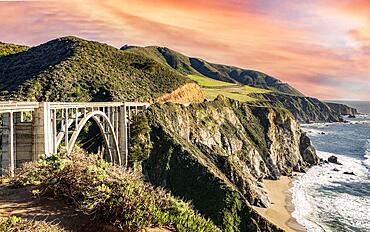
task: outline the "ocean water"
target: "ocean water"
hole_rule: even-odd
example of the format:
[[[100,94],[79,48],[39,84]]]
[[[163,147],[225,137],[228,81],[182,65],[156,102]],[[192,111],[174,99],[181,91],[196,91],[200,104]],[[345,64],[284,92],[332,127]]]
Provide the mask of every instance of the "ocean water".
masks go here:
[[[370,102],[344,102],[350,105],[358,108],[361,113],[365,114],[353,119],[345,119],[351,121],[348,123],[322,123],[302,125],[302,129],[308,133],[320,157],[326,159],[332,155],[338,156],[338,161],[343,165],[329,163],[313,167],[295,181],[291,190],[295,209],[293,215],[299,223],[306,227],[308,231],[341,231],[370,232],[370,115]],[[355,175],[344,174],[344,172],[353,172]]]

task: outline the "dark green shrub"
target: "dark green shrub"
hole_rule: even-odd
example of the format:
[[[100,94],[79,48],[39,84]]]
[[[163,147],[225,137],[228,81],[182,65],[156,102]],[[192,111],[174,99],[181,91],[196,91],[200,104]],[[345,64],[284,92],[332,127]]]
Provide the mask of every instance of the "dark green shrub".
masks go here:
[[[152,145],[150,141],[150,129],[147,117],[144,113],[139,113],[141,114],[134,115],[132,119],[132,122],[130,127],[129,148],[130,160],[129,160],[131,164],[135,162],[140,162],[147,159],[152,148]]]

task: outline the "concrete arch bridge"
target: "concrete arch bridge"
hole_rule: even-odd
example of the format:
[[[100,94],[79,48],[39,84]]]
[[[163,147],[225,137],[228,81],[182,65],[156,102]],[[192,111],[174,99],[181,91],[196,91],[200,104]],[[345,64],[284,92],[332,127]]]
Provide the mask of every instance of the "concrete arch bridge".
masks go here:
[[[126,167],[128,160],[128,138],[130,127],[130,122],[132,115],[147,108],[150,103],[124,102],[91,102],[81,103],[59,102],[0,102],[0,113],[2,116],[2,152],[1,173],[13,175],[15,168],[25,162],[39,159],[43,155],[47,156],[56,153],[59,147],[63,144],[67,152],[71,152],[83,128],[89,120],[94,120],[98,126],[103,139],[107,160],[113,163]],[[26,117],[32,114],[32,117]]]

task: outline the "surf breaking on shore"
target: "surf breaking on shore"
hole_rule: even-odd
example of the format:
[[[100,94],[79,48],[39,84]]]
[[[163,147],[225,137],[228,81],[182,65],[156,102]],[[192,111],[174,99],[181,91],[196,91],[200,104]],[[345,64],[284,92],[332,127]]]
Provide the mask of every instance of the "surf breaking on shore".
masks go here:
[[[370,227],[370,222],[367,217],[370,213],[370,103],[361,102],[361,108],[355,104],[348,104],[359,109],[362,114],[357,115],[353,118],[345,117],[346,123],[321,123],[305,124],[301,125],[302,129],[307,133],[316,149],[319,157],[323,160],[327,160],[331,156],[336,156],[341,165],[325,162],[308,170],[307,173],[303,174],[293,182],[293,186],[290,190],[294,207],[293,217],[306,228],[308,232],[325,231],[354,231],[358,232],[369,231]]]

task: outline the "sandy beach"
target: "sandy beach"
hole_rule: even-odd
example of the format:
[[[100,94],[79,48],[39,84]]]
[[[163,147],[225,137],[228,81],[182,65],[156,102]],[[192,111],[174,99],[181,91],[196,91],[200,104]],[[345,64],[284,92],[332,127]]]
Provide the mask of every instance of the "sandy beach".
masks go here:
[[[279,180],[263,180],[263,184],[266,190],[271,201],[271,205],[267,208],[254,207],[258,212],[270,221],[286,231],[297,231],[299,232],[306,231],[304,227],[299,224],[290,214],[294,211],[293,206],[291,202],[291,195],[289,191],[291,187],[292,182],[291,178],[286,176],[282,176]]]

